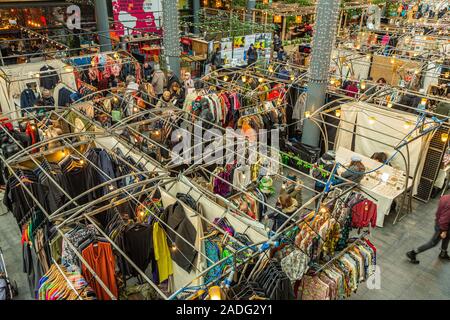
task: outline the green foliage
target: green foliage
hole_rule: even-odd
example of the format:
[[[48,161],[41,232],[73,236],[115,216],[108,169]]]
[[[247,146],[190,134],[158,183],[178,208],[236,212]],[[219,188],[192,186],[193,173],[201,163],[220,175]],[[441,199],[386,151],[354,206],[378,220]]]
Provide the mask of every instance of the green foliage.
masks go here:
[[[287,3],[294,4],[298,4],[302,6],[308,6],[312,5],[312,2],[309,0],[285,0],[282,2]]]
[[[233,8],[238,7],[246,7],[247,5],[247,0],[233,0],[232,2],[232,6]]]

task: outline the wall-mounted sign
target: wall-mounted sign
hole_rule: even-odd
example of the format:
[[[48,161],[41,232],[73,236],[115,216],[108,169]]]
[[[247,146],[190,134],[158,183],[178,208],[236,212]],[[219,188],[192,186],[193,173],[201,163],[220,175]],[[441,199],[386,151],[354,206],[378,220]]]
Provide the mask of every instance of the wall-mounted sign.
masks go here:
[[[139,34],[142,32],[161,32],[162,14],[162,0],[113,0],[112,2],[114,22],[116,22],[115,27],[116,32],[118,35]]]

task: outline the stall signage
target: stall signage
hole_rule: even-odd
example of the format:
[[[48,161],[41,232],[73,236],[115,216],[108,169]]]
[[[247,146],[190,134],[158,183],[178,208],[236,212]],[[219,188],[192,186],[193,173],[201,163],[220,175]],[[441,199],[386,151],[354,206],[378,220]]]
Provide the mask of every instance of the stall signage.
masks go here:
[[[162,0],[113,0],[112,3],[113,11],[113,15],[115,23],[115,31],[119,36],[126,35],[139,34],[142,32],[155,32],[157,33],[161,32],[162,12]]]

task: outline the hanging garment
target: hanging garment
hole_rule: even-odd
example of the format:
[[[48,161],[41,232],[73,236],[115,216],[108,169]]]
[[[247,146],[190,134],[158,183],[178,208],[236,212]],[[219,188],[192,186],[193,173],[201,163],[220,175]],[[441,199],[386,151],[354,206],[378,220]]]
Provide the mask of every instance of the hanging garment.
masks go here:
[[[198,252],[194,248],[197,232],[187,216],[182,206],[178,201],[165,209],[164,215],[164,220],[171,229],[167,228],[166,231],[167,238],[170,245],[175,245],[176,250],[172,251],[172,260],[180,267],[189,272],[191,271]],[[184,241],[183,238],[187,240],[188,242]]]
[[[160,283],[168,279],[169,276],[173,274],[172,261],[166,235],[164,229],[161,227],[159,222],[155,222],[153,226],[153,235],[154,255],[158,268],[159,281]]]
[[[122,236],[122,247],[124,251],[137,266],[140,269],[144,271],[146,270],[152,259],[153,255],[153,233],[152,226],[141,223],[127,226]],[[132,275],[137,275],[137,271],[131,266],[128,266],[128,272]]]
[[[54,68],[48,65],[44,65],[44,66],[40,68],[40,86],[50,90],[54,88],[59,81],[60,80],[58,74]]]
[[[118,297],[118,292],[115,275],[115,260],[110,243],[97,242],[91,244],[82,251],[82,256],[101,280],[108,288],[115,297]],[[111,298],[89,271],[83,263],[82,270],[82,274],[88,281],[90,285],[94,290],[99,300],[111,300]]]
[[[35,94],[35,92],[31,89],[28,88],[23,91],[22,92],[20,96],[20,105],[21,109],[25,109],[30,108],[34,106],[38,99]]]
[[[373,202],[369,200],[365,200],[358,203],[352,207],[352,227],[357,228],[361,228],[368,227],[370,223],[372,227],[376,227],[377,213],[377,205]]]

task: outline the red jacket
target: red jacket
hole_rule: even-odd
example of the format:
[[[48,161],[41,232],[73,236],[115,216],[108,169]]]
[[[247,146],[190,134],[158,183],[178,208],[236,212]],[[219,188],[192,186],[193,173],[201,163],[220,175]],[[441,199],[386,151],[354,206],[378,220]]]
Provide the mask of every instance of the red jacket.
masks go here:
[[[440,198],[440,199],[438,207],[436,214],[436,223],[439,227],[441,231],[449,231],[450,227],[450,195],[445,195]]]
[[[368,227],[370,223],[372,227],[376,227],[377,213],[377,205],[373,202],[369,200],[365,200],[358,203],[352,207],[352,227],[357,228],[361,228]]]

